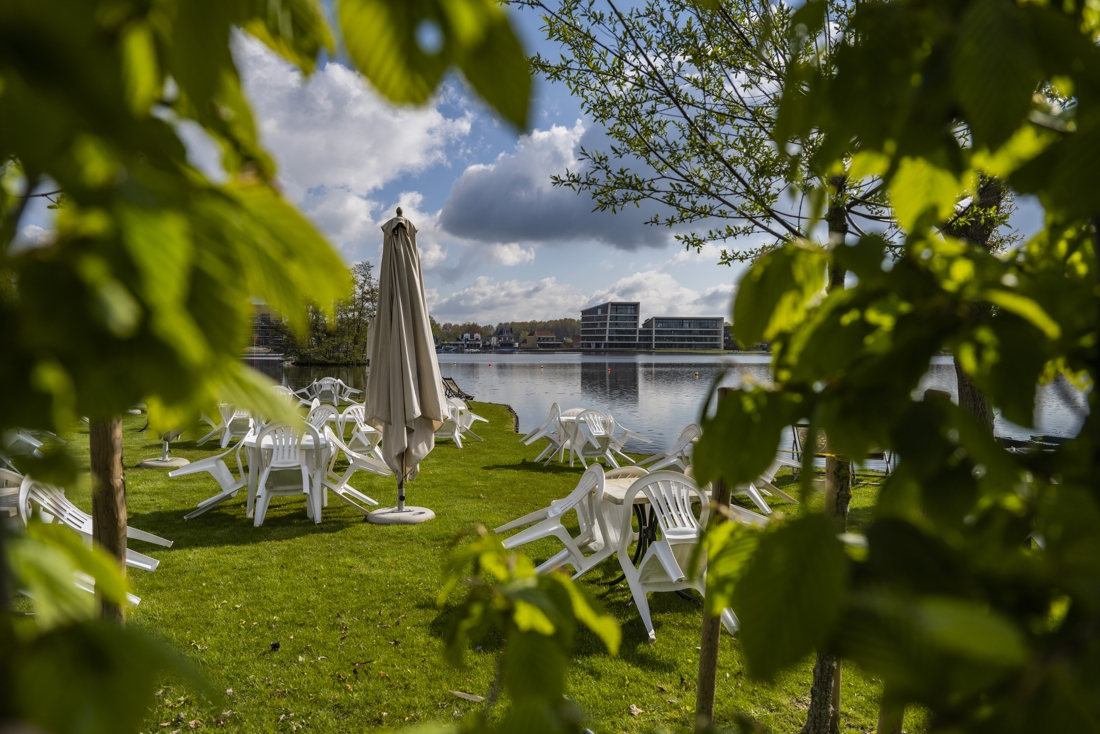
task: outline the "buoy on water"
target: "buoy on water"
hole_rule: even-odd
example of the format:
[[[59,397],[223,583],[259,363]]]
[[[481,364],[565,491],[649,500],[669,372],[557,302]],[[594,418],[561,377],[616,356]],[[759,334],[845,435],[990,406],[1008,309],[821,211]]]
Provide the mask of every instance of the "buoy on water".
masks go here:
[[[489,363],[488,366],[491,367],[492,367],[492,363]]]
[[[699,376],[699,372],[697,370],[694,374],[696,378],[697,377]]]

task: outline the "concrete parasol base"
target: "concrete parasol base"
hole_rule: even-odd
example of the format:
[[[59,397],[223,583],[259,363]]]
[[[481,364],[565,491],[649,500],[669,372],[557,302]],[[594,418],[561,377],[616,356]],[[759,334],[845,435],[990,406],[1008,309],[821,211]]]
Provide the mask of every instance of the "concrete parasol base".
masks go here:
[[[180,457],[158,458],[160,457],[141,461],[137,466],[140,468],[171,469],[183,467],[191,463],[187,459]]]
[[[367,521],[373,524],[396,525],[409,525],[422,523],[435,518],[435,513],[427,508],[412,506],[407,506],[400,512],[396,507],[382,508],[374,511],[367,515]]]

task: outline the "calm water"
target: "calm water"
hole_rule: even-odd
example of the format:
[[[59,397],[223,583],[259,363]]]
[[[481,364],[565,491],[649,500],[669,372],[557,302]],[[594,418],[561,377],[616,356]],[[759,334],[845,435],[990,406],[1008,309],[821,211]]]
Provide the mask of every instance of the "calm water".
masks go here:
[[[770,355],[661,355],[641,354],[606,356],[571,354],[439,354],[441,375],[451,377],[478,401],[509,404],[519,416],[521,433],[543,423],[554,401],[563,409],[589,407],[610,412],[618,422],[650,438],[654,443],[629,447],[645,454],[671,445],[685,425],[698,421],[712,381],[726,368],[721,385],[737,386],[745,378],[763,381],[770,379]],[[997,433],[1026,439],[1030,433],[1076,434],[1084,418],[1085,398],[1067,385],[1041,387],[1036,400],[1037,428],[1031,431],[1011,424],[997,416]],[[337,376],[353,387],[362,388],[366,382],[364,368],[283,367],[278,361],[255,361],[253,366],[296,390],[323,376]],[[956,395],[955,371],[949,358],[936,358],[919,389],[935,388]]]

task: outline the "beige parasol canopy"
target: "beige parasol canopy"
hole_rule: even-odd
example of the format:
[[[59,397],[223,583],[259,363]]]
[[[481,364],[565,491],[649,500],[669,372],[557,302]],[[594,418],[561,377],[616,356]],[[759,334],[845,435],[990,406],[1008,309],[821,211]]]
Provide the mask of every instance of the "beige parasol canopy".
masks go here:
[[[434,447],[434,433],[443,423],[446,405],[424,293],[415,227],[397,208],[398,216],[383,224],[384,240],[379,280],[378,309],[370,327],[368,343],[370,374],[365,397],[365,419],[382,432],[382,449],[384,460],[398,478],[398,507],[393,510],[377,510],[372,516],[404,511],[404,482],[417,476],[420,463]],[[392,522],[404,521],[393,517]]]

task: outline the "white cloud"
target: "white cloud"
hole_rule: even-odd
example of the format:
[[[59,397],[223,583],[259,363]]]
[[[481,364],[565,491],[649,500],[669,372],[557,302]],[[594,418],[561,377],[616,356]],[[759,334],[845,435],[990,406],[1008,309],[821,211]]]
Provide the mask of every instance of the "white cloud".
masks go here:
[[[639,209],[630,206],[614,214],[607,212],[593,212],[594,204],[589,194],[553,186],[551,175],[584,169],[578,158],[580,147],[591,144],[594,133],[578,120],[571,128],[557,125],[521,137],[513,153],[500,155],[493,163],[470,165],[455,183],[439,217],[443,229],[452,235],[483,243],[520,243],[599,242],[623,250],[667,246],[672,237],[668,229],[645,224],[655,209],[646,203]]]
[[[31,223],[20,228],[9,249],[9,254],[14,255],[33,248],[52,244],[56,238],[57,229],[45,228]]]
[[[681,249],[672,257],[663,264],[666,266],[674,266],[686,263],[699,263],[703,262],[711,264],[718,262],[721,254],[721,249],[710,243],[705,243],[698,251],[694,248],[686,249]]]
[[[433,316],[440,322],[474,319],[480,323],[533,319],[547,319],[578,316],[585,299],[583,294],[574,288],[558,283],[555,278],[546,278],[536,282],[512,280],[502,282],[481,275],[470,285],[457,291],[430,306]]]
[[[612,301],[637,301],[641,303],[642,319],[654,316],[707,316],[726,315],[734,289],[732,285],[721,285],[700,291],[682,285],[667,273],[651,270],[632,274],[621,279],[606,289],[597,292],[586,300],[585,306]]]
[[[533,261],[535,258],[535,253],[534,248],[524,248],[516,243],[511,243],[507,244],[494,244],[489,246],[488,251],[489,259],[496,263],[507,266],[513,266]]]
[[[367,196],[404,175],[417,173],[437,164],[446,163],[446,147],[468,136],[474,114],[468,109],[460,116],[446,116],[436,103],[417,109],[395,107],[381,98],[356,71],[331,61],[308,78],[251,37],[239,33],[233,46],[245,90],[253,106],[263,142],[279,163],[281,182],[287,195],[301,206],[352,260],[356,251],[381,240],[376,228],[393,214],[379,210],[379,204]]]

